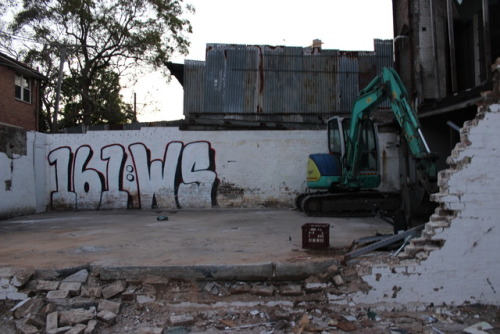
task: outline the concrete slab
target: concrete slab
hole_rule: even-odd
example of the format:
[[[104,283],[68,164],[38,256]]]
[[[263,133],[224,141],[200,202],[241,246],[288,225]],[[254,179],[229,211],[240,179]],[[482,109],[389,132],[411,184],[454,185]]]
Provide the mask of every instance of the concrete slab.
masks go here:
[[[252,265],[262,265],[256,270],[267,270],[274,273],[295,270],[300,263],[320,262],[327,265],[331,257],[328,253],[302,249],[302,225],[306,223],[330,223],[330,248],[348,247],[354,239],[374,235],[378,232],[391,233],[393,228],[384,221],[374,218],[345,218],[307,217],[301,212],[284,209],[211,209],[206,210],[180,210],[176,212],[145,210],[130,210],[51,212],[0,221],[0,267],[28,267],[38,269],[57,269],[87,265],[104,268],[141,268],[148,267],[183,270],[190,267],[197,267],[197,272],[209,271],[210,275],[221,273],[230,268],[229,276],[242,269],[253,273]],[[169,220],[157,220],[161,216],[166,216]],[[308,266],[300,266],[303,270]]]

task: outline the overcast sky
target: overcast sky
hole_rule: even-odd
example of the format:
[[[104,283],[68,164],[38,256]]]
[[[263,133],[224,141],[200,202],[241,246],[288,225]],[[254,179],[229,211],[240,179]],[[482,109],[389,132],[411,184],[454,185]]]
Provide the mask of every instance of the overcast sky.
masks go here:
[[[305,1],[257,0],[183,0],[196,8],[195,14],[186,16],[192,23],[194,33],[188,36],[191,43],[189,56],[177,56],[171,61],[183,63],[184,59],[205,60],[205,47],[207,43],[297,46],[305,47],[311,45],[314,39],[321,39],[323,43],[322,48],[327,49],[352,50],[373,50],[373,39],[393,39],[392,0],[309,0]],[[183,97],[183,89],[174,77],[169,85],[157,74],[152,74],[143,78],[132,88],[123,93],[126,101],[132,103],[134,91],[137,95],[138,120],[142,122],[181,119],[183,115],[182,105]]]

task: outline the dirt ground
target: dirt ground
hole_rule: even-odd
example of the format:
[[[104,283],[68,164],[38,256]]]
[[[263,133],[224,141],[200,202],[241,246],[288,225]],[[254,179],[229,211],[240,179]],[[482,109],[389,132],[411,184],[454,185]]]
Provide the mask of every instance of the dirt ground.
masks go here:
[[[271,278],[265,280],[177,278],[142,275],[134,279],[105,277],[103,270],[128,265],[142,265],[146,274],[150,268],[175,266],[181,264],[232,264],[237,272],[239,264],[270,262],[284,262],[298,264],[342,257],[356,238],[392,232],[389,225],[376,219],[348,219],[310,218],[291,210],[259,210],[195,211],[183,212],[129,211],[50,213],[0,221],[0,294],[7,296],[0,301],[0,334],[24,333],[113,334],[134,333],[143,334],[220,333],[307,333],[402,334],[406,333],[445,334],[457,333],[500,334],[500,307],[480,305],[421,305],[418,309],[384,304],[364,305],[348,302],[350,293],[368,288],[349,264],[340,263],[305,278],[291,280]],[[301,248],[301,226],[306,223],[330,223],[330,247],[324,251]],[[64,290],[61,283],[81,271],[88,275],[76,289]],[[46,330],[48,319],[55,311],[59,322],[56,329]],[[62,319],[73,312],[90,314],[88,318],[68,321]],[[370,256],[387,257],[389,251],[379,250]],[[54,298],[50,293],[67,291],[66,296]],[[117,284],[122,287],[111,294],[104,293]],[[9,293],[20,294],[17,299],[9,298]],[[57,284],[52,290],[41,286]],[[112,312],[106,309],[111,304]],[[164,216],[169,220],[158,220]],[[20,277],[27,278],[19,283]]]

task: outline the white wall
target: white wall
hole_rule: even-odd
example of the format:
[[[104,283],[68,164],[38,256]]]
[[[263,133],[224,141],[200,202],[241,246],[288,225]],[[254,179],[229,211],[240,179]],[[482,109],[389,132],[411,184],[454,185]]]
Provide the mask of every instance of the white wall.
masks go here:
[[[308,155],[312,153],[323,153],[327,151],[326,131],[180,131],[176,128],[144,128],[137,131],[99,131],[79,134],[54,135],[49,137],[48,160],[48,182],[49,202],[54,207],[90,209],[121,208],[152,208],[154,194],[157,205],[162,208],[189,207],[209,207],[216,205],[222,207],[293,206],[296,195],[304,191]],[[380,141],[383,148],[390,136]],[[390,153],[395,148],[387,148]],[[396,186],[389,184],[389,188]]]
[[[467,302],[500,305],[500,262],[498,257],[500,253],[500,182],[498,170],[500,163],[500,131],[500,105],[493,105],[490,112],[484,114],[462,129],[462,142],[457,145],[448,161],[455,167],[440,174],[441,192],[434,197],[442,203],[442,212],[455,211],[456,217],[450,219],[449,227],[437,221],[426,224],[426,231],[433,230],[426,243],[431,245],[433,240],[443,240],[444,245],[436,250],[432,250],[421,260],[409,260],[396,264],[370,264],[371,268],[362,278],[372,288],[366,293],[358,292],[350,297],[356,302],[372,304],[382,302],[399,305],[441,303],[460,305]]]
[[[35,168],[42,168],[45,172],[45,167],[43,164],[35,166],[33,158],[33,154],[35,138],[35,132],[28,132],[26,135],[26,155],[14,153],[8,155],[4,152],[0,152],[0,217],[4,217],[16,215],[29,214],[36,212],[37,205],[36,200]]]
[[[216,204],[222,207],[234,206],[255,207],[260,205],[283,206],[292,206],[294,197],[304,189],[308,153],[326,149],[326,132],[320,131],[180,131],[176,128],[144,128],[137,131],[99,131],[82,134],[52,135],[49,140],[48,157],[48,190],[53,207],[71,207],[85,209],[112,208],[151,208],[154,196],[158,207],[166,208],[185,207],[210,207]]]
[[[305,190],[307,159],[310,153],[327,153],[326,130],[296,131],[181,131],[176,128],[165,127],[123,131],[91,131],[85,134],[45,134],[28,132],[26,138],[26,155],[15,155],[13,160],[4,153],[0,153],[0,216],[10,216],[44,211],[49,208],[62,209],[152,208],[154,203],[160,208],[204,208],[216,205],[220,207],[293,207],[295,197]],[[379,138],[382,174],[385,181],[380,189],[391,190],[397,189],[397,148],[393,134],[383,133]]]

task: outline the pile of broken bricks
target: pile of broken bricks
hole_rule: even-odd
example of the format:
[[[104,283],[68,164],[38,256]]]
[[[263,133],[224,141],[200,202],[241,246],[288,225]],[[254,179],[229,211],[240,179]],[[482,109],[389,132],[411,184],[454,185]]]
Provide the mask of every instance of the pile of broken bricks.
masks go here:
[[[23,334],[34,334],[42,331],[48,334],[64,333],[69,334],[94,334],[99,324],[112,325],[120,311],[121,303],[109,300],[126,290],[126,283],[122,281],[116,281],[102,287],[88,285],[89,273],[85,268],[60,280],[33,280],[35,271],[27,270],[17,273],[11,279],[1,278],[0,299],[22,300],[10,310],[14,318],[17,331]]]

